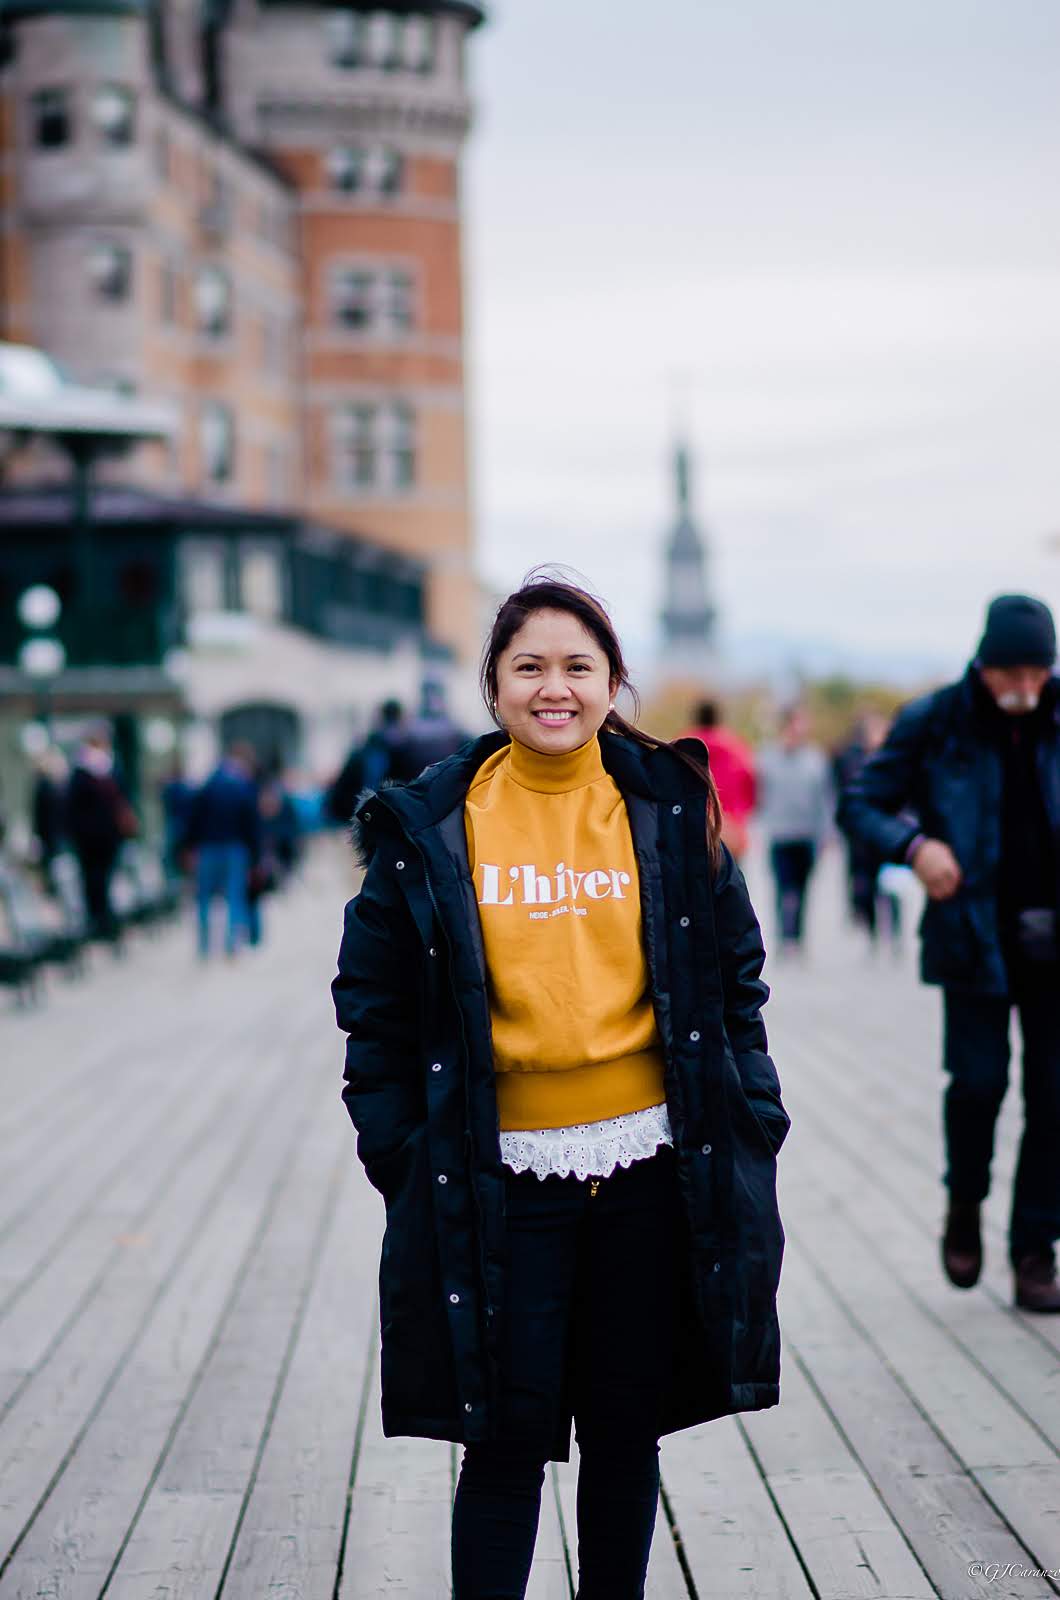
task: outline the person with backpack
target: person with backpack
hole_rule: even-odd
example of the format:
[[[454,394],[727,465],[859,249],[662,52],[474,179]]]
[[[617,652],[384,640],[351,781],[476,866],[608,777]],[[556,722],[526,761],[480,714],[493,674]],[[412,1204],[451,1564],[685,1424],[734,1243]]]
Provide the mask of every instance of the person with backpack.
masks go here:
[[[1010,1210],[1009,1243],[1016,1306],[1031,1312],[1060,1313],[1054,1244],[1060,1233],[1060,967],[1057,928],[1060,882],[1060,681],[1053,675],[1057,642],[1052,614],[1042,601],[1015,593],[993,599],[975,658],[962,679],[904,707],[881,749],[869,759],[841,796],[837,820],[847,835],[885,861],[910,863],[929,895],[922,923],[922,977],[943,988],[945,1093],[943,1107],[949,1200],[940,1249],[949,1282],[964,1290],[978,1282],[983,1258],[979,1208],[989,1193],[995,1127],[1009,1079],[1010,1018],[1015,1009],[1021,1026],[1024,1124]]]
[[[779,1401],[780,1336],[775,1306],[784,1239],[776,1202],[776,1156],[789,1127],[763,1024],[762,940],[740,870],[721,841],[717,795],[699,742],[665,743],[634,728],[614,708],[628,681],[620,644],[603,605],[574,584],[535,575],[500,606],[483,656],[482,691],[499,730],[470,743],[411,782],[362,798],[355,815],[367,874],[347,909],[333,992],[338,1023],[347,1035],[344,1099],[358,1134],[358,1153],[387,1210],[380,1276],[383,1433],[453,1440],[465,1446],[452,1519],[453,1600],[520,1600],[529,1580],[546,1462],[569,1459],[572,1417],[579,1441],[578,1534],[580,1600],[640,1600],[659,1499],[658,1441],[663,1434]]]
[[[349,825],[362,788],[377,788],[392,776],[395,754],[404,741],[405,715],[401,701],[388,699],[380,705],[373,727],[364,742],[354,745],[325,796],[325,810],[328,817],[338,825]]]

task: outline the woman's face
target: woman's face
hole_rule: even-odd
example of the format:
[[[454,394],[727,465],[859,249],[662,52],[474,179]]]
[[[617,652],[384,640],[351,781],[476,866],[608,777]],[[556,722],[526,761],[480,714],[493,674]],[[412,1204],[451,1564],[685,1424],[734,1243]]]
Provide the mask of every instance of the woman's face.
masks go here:
[[[556,610],[540,610],[529,617],[497,661],[497,713],[503,726],[518,743],[545,754],[563,754],[581,747],[596,734],[608,713],[613,692],[607,657],[591,633],[572,614]]]

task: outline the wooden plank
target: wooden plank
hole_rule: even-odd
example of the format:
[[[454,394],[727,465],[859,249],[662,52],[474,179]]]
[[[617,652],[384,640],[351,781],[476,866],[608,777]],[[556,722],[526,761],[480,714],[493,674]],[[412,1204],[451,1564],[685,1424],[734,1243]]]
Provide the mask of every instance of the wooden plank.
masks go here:
[[[785,1527],[734,1419],[730,1417],[675,1435],[667,1440],[663,1474],[664,1493],[672,1509],[699,1600],[805,1600],[813,1593],[794,1551]]]
[[[223,1588],[224,1600],[259,1600],[262,1595],[279,1593],[291,1600],[331,1600],[342,1547],[354,1438],[369,1360],[379,1336],[375,1284],[382,1205],[353,1157],[353,1134],[347,1129],[350,1154],[344,1187],[328,1235],[288,1373],[233,1550]]]
[[[811,1386],[793,1351],[787,1350],[783,1364],[781,1405],[774,1410],[742,1415],[739,1424],[796,1545],[820,1600],[838,1600],[854,1596],[885,1600],[930,1600],[936,1592],[871,1480]]]
[[[386,1439],[382,1435],[377,1368],[367,1410],[361,1451],[352,1491],[347,1546],[341,1586],[336,1600],[379,1600],[379,1596],[407,1596],[409,1600],[450,1600],[450,1560],[449,1556],[451,1487],[450,1451],[447,1445],[434,1441],[402,1438]]]
[[[859,1235],[842,1246],[842,1258],[857,1267],[866,1253],[876,1256],[932,1324],[945,1327],[953,1343],[983,1369],[1000,1393],[1012,1400],[1055,1449],[1060,1445],[1060,1361],[1029,1318],[998,1316],[996,1295],[955,1291],[944,1279],[938,1257],[936,1233],[927,1208],[932,1182],[919,1166],[882,1176],[877,1163],[868,1166],[856,1155],[855,1135],[865,1127],[823,1085],[813,1105],[829,1105],[827,1117],[807,1105],[802,1123],[810,1127],[785,1161],[787,1195],[795,1176],[791,1169],[796,1158],[805,1162],[810,1197],[817,1214],[827,1198],[829,1216],[841,1216]],[[800,1207],[798,1194],[790,1194],[794,1216]],[[810,1235],[819,1236],[816,1221]]]
[[[194,1382],[107,1589],[114,1600],[143,1595],[145,1577],[162,1586],[173,1600],[215,1592],[228,1558],[247,1486],[251,1482],[286,1370],[298,1316],[319,1260],[321,1244],[337,1198],[337,1181],[345,1161],[347,1132],[336,1115],[322,1117],[320,1093],[314,1096],[316,1115],[289,1143],[285,1158],[277,1165],[253,1245]],[[209,1537],[189,1552],[183,1523],[173,1507],[209,1506]]]
[[[0,1550],[7,1550],[44,1508],[47,1512],[19,1552],[21,1565],[46,1569],[58,1595],[62,1582],[87,1595],[86,1580],[108,1570],[211,1340],[238,1273],[260,1230],[260,1216],[300,1128],[299,1095],[282,1095],[287,1065],[284,1059],[259,1080],[261,1105],[248,1096],[242,1115],[230,1126],[216,1125],[165,1198],[164,1208],[151,1221],[151,1250],[130,1249],[83,1321],[77,1337],[23,1395],[0,1429]]]
[[[965,1600],[997,1593],[997,1586],[968,1571],[975,1561],[1007,1563],[1020,1558],[1035,1566],[1026,1550],[867,1339],[836,1302],[801,1250],[792,1249],[785,1271],[782,1317],[788,1340],[818,1394],[842,1431],[938,1592]]]
[[[240,1091],[238,1060],[231,1052],[206,1050],[200,1071],[182,1084],[173,1062],[167,1064],[162,1081],[171,1094],[161,1094],[152,1074],[145,1076],[137,1105],[115,1109],[116,1131],[94,1150],[95,1161],[81,1160],[61,1182],[53,1181],[51,1191],[24,1226],[5,1242],[4,1254],[12,1283],[0,1306],[0,1333],[7,1362],[16,1370],[31,1371],[53,1345],[72,1309],[89,1297],[121,1251],[114,1238],[138,1234],[148,1214],[213,1119],[227,1117]],[[0,1407],[10,1395],[0,1388]]]

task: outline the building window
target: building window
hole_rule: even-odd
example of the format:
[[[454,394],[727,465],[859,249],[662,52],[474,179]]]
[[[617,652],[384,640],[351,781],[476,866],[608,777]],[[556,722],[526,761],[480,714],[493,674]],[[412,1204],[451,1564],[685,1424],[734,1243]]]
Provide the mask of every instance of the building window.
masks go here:
[[[219,402],[208,402],[200,412],[200,450],[204,472],[211,482],[222,483],[230,480],[234,473],[235,435],[233,416],[229,407]]]
[[[331,292],[332,313],[337,323],[347,329],[364,330],[370,327],[373,321],[375,290],[375,279],[371,272],[354,268],[340,268],[333,274]]]
[[[69,91],[64,88],[47,88],[36,92],[32,97],[34,128],[34,141],[38,148],[59,148],[71,142],[73,138],[72,116]]]
[[[412,275],[406,271],[397,269],[386,272],[383,281],[383,319],[388,331],[404,335],[413,329],[415,318],[415,287]]]
[[[333,10],[325,17],[324,21],[327,56],[332,65],[349,69],[360,64],[365,19],[363,14],[350,10]]]
[[[98,295],[102,298],[114,301],[121,301],[127,298],[131,289],[132,257],[130,249],[123,244],[105,240],[101,240],[91,248],[87,261],[88,276]]]
[[[415,483],[415,417],[412,407],[405,401],[396,401],[386,404],[360,403],[346,407],[337,418],[336,436],[339,479],[345,487],[357,489],[380,488],[403,491]]]
[[[182,593],[185,610],[191,614],[217,612],[224,609],[224,566],[222,549],[211,545],[189,542],[183,546],[181,553]]]
[[[364,163],[364,187],[368,193],[388,196],[397,194],[401,190],[403,175],[403,159],[400,152],[390,147],[376,146],[367,152]]]
[[[215,266],[205,266],[197,274],[194,291],[196,315],[200,331],[216,338],[229,331],[231,323],[231,288],[228,273],[222,268]]]
[[[280,615],[282,607],[282,571],[279,553],[274,549],[259,547],[244,549],[241,559],[241,590],[244,609],[263,620],[274,620]]]
[[[117,85],[103,85],[94,92],[91,101],[91,116],[93,124],[107,143],[114,146],[127,146],[133,141],[135,127],[135,97],[131,90]]]
[[[226,233],[230,226],[233,202],[232,190],[225,176],[214,166],[207,172],[204,198],[199,211],[199,224],[204,231],[217,235]]]
[[[424,16],[410,16],[404,19],[403,65],[411,71],[425,73],[430,72],[434,67],[436,43],[435,19]]]
[[[388,407],[385,414],[386,440],[390,486],[398,490],[410,488],[415,483],[415,419],[413,409],[406,401],[396,401]]]
[[[362,193],[391,196],[400,192],[403,178],[403,159],[401,153],[391,147],[378,146],[367,148],[337,146],[329,152],[326,163],[329,179],[334,188],[347,193]]]
[[[368,64],[378,69],[393,70],[401,65],[402,55],[401,18],[393,12],[375,12],[369,15],[365,51]]]

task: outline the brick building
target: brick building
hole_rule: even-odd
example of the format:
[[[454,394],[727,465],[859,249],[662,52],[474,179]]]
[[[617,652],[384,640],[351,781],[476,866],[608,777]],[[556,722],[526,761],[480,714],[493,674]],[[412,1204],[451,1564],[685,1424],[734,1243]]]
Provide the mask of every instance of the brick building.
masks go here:
[[[175,404],[182,420],[176,438],[101,467],[101,477],[160,495],[247,512],[284,513],[374,542],[429,565],[426,630],[467,667],[478,630],[466,456],[461,261],[460,156],[470,117],[463,69],[468,37],[483,15],[473,0],[377,1],[370,10],[274,0],[0,0],[0,340],[38,346],[83,383],[110,383]],[[3,481],[16,489],[59,481],[69,467],[43,442],[8,458]]]

